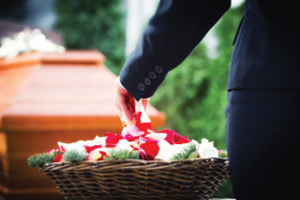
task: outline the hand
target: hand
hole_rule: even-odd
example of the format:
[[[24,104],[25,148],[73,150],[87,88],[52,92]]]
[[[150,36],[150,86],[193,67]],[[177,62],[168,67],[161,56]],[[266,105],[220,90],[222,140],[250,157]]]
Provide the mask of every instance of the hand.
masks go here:
[[[119,112],[119,115],[120,119],[129,125],[130,124],[134,124],[135,118],[136,106],[136,102],[132,95],[122,86],[118,77],[116,80],[115,85],[115,97],[114,102]],[[150,100],[151,99],[143,99],[141,100],[144,107],[145,112],[148,105]],[[122,118],[125,117],[125,119]]]
[[[125,116],[125,122],[128,124],[133,121],[135,112],[135,100],[127,90],[122,86],[120,82],[119,77],[117,77],[115,84],[115,97],[114,102],[119,112],[119,116],[121,120],[124,120],[123,118],[123,114]]]

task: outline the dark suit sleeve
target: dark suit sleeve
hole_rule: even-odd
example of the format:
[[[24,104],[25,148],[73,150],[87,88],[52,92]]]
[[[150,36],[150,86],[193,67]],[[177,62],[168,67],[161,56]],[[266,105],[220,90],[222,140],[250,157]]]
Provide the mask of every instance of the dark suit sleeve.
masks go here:
[[[156,12],[149,22],[145,30],[141,39],[136,48],[129,57],[121,71],[120,76],[120,80],[122,84],[135,99],[146,98],[151,97],[164,79],[169,71],[179,65],[189,54],[201,40],[212,26],[213,26],[230,6],[230,0],[162,0],[159,4]]]

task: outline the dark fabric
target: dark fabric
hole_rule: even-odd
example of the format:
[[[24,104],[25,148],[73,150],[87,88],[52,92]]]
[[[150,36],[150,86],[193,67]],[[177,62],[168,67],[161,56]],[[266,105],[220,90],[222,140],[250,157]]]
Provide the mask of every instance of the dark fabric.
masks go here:
[[[300,89],[272,90],[263,90],[246,89],[244,90],[233,90],[228,93],[228,104],[226,110],[227,121],[226,128],[226,138],[229,160],[229,166],[235,197],[239,200],[266,200],[270,199],[275,200],[296,199],[300,199],[299,185],[300,175],[299,165],[300,163],[299,155],[300,133]]]
[[[300,72],[300,36],[299,22],[300,16],[300,1],[296,0],[288,0],[283,2],[276,0],[247,0],[243,19],[236,37],[229,74],[228,85],[228,89],[249,88],[300,88],[300,79],[298,75]]]

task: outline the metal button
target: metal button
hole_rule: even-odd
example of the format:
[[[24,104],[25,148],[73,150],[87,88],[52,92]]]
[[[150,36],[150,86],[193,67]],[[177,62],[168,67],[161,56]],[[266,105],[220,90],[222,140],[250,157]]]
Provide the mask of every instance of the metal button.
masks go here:
[[[157,77],[156,73],[152,71],[149,72],[149,77],[152,79],[156,79]]]
[[[144,80],[144,84],[148,86],[151,85],[151,80],[149,78],[145,77]]]
[[[145,85],[143,83],[139,83],[138,85],[138,89],[141,91],[144,91],[145,89]]]
[[[160,74],[161,73],[163,72],[163,68],[160,66],[155,66],[154,71]]]

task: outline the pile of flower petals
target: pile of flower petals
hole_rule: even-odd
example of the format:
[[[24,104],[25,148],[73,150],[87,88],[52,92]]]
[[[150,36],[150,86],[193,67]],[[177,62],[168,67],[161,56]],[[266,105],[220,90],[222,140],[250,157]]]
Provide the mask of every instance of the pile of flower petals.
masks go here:
[[[194,140],[190,140],[186,137],[184,137],[172,130],[167,129],[156,132],[152,131],[150,123],[137,123],[134,125],[129,125],[124,127],[121,133],[116,134],[108,132],[102,137],[97,137],[93,140],[82,141],[82,140],[72,143],[66,143],[58,142],[58,148],[48,151],[50,153],[57,151],[64,152],[75,149],[80,152],[80,151],[88,153],[87,161],[98,161],[110,156],[111,149],[120,150],[138,151],[141,159],[146,160],[162,159],[168,161],[176,154],[181,152],[192,143],[195,144],[198,150],[198,157],[204,158],[211,157],[218,157],[218,150],[213,146],[213,142],[209,142],[205,139],[203,139],[201,144]],[[54,162],[60,162],[64,161],[63,156],[60,154],[55,157]]]

